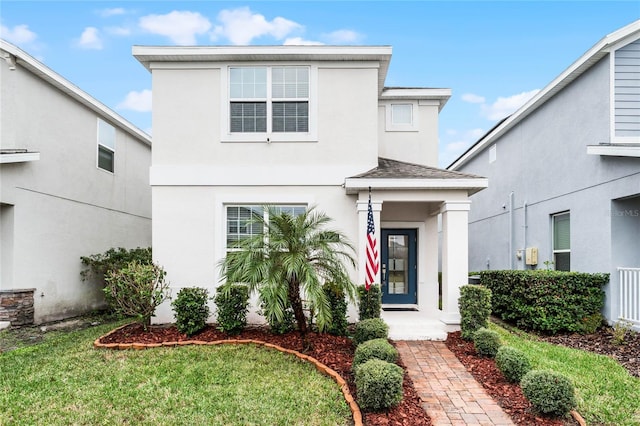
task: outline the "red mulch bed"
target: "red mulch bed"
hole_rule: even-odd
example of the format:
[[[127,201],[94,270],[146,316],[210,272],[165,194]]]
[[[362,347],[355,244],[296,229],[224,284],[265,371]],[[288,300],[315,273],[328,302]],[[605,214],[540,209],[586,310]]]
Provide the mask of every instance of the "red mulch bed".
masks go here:
[[[531,404],[524,395],[519,385],[510,383],[505,379],[503,373],[497,368],[494,359],[478,357],[473,342],[462,339],[459,331],[448,334],[446,345],[480,384],[484,387],[487,392],[502,408],[512,419],[515,424],[521,426],[556,426],[579,425],[572,417],[565,420],[550,419],[538,416],[533,413]]]
[[[302,352],[302,343],[298,333],[294,332],[281,335],[272,334],[266,327],[248,327],[240,335],[230,336],[221,332],[212,326],[208,326],[202,331],[190,337],[178,332],[175,326],[152,326],[146,331],[138,324],[131,324],[101,339],[100,343],[151,343],[176,342],[188,340],[213,341],[232,339],[248,339],[257,340]],[[307,354],[339,373],[348,384],[351,392],[357,400],[355,386],[351,370],[354,348],[350,338],[320,333],[309,333],[309,339],[313,347]],[[404,397],[402,402],[397,406],[384,413],[363,413],[363,418],[365,425],[377,426],[381,425],[390,426],[410,425],[415,426],[431,426],[431,421],[423,408],[410,378],[405,374],[403,386],[404,390]]]

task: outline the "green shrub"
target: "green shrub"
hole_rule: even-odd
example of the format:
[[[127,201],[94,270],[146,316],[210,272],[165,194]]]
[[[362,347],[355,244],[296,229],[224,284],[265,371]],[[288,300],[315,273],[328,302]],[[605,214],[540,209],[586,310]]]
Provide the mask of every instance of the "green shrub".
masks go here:
[[[381,310],[381,290],[379,285],[372,285],[367,292],[365,285],[362,285],[357,288],[359,304],[359,321],[374,318],[380,318]]]
[[[531,365],[529,359],[523,351],[509,346],[503,346],[499,348],[495,357],[496,364],[507,380],[513,383],[519,383],[523,376],[531,370]]]
[[[241,284],[226,284],[218,288],[214,301],[217,308],[217,325],[219,330],[229,334],[238,334],[246,327],[247,321],[247,315],[249,303],[249,297],[248,286]]]
[[[492,309],[493,313],[523,329],[532,330],[552,334],[563,332],[583,332],[588,331],[583,320],[601,312],[604,305],[604,293],[603,288],[609,280],[609,274],[594,274],[545,270],[509,271],[481,271],[481,284],[492,290]],[[593,320],[597,323],[595,316]]]
[[[476,285],[465,285],[460,288],[459,304],[461,319],[461,337],[466,340],[472,340],[475,332],[479,329],[484,327],[488,327],[489,318],[491,313],[491,292],[487,287]]]
[[[387,324],[380,318],[371,318],[369,319],[363,320],[357,323],[355,327],[353,339],[354,344],[358,345],[369,340],[381,338],[387,338],[389,329]]]
[[[552,371],[536,370],[532,370],[523,377],[520,384],[524,395],[529,400],[536,411],[542,414],[551,416],[560,417],[564,416],[576,406],[576,402],[574,386],[566,376]]]
[[[184,333],[190,336],[196,333],[204,328],[210,312],[209,307],[207,304],[209,298],[207,289],[193,287],[191,288],[182,288],[179,292],[176,298],[171,304],[175,313],[176,323],[176,327],[180,333]]]
[[[294,313],[292,308],[288,301],[283,301],[286,306],[282,313],[282,317],[280,320],[275,312],[270,311],[267,304],[263,300],[260,304],[261,311],[260,312],[265,318],[272,333],[277,334],[285,334],[296,329],[296,323]]]
[[[384,338],[380,338],[378,339],[369,340],[357,346],[355,351],[352,366],[352,368],[355,372],[355,368],[360,365],[371,359],[378,359],[392,363],[396,362],[398,358],[398,353],[395,347]]]
[[[165,281],[166,272],[157,264],[143,264],[135,260],[118,270],[110,270],[105,278],[105,285],[104,292],[113,303],[114,310],[121,314],[135,317],[146,329],[157,307],[169,298],[169,283]]]
[[[476,352],[483,357],[494,358],[502,344],[498,332],[485,328],[480,328],[475,332],[473,339]]]
[[[358,404],[363,411],[380,411],[391,407],[401,402],[403,397],[403,380],[404,370],[397,365],[384,361],[376,359],[372,359],[360,365],[355,370],[355,379],[357,398]]]
[[[328,283],[323,286],[323,290],[330,304],[332,319],[331,323],[326,331],[332,335],[343,336],[347,334],[348,323],[347,318],[347,309],[348,305],[345,296],[345,294],[341,286],[334,285],[333,283]]]
[[[603,324],[604,318],[600,312],[596,312],[581,319],[579,332],[583,334],[591,334],[596,332]]]
[[[88,256],[83,256],[80,258],[82,263],[86,267],[81,272],[81,277],[83,281],[90,279],[92,276],[102,280],[107,277],[107,273],[113,270],[119,270],[123,268],[133,261],[137,261],[142,264],[152,264],[152,253],[151,248],[144,248],[126,249],[121,247],[119,248],[112,248],[101,254],[96,254]]]

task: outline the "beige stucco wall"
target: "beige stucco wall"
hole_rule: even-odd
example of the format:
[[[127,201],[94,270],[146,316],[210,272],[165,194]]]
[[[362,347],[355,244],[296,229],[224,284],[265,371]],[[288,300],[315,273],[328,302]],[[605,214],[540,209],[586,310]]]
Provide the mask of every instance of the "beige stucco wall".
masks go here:
[[[35,288],[35,321],[40,322],[68,317],[101,305],[103,297],[96,282],[82,282],[80,278],[81,265],[80,256],[103,252],[112,247],[133,247],[151,245],[151,191],[149,185],[150,147],[112,123],[116,129],[115,174],[97,168],[97,114],[18,65],[15,70],[9,70],[6,61],[0,61],[1,148],[24,148],[41,153],[38,161],[0,164],[0,202],[6,206],[2,210],[2,269],[0,289]]]

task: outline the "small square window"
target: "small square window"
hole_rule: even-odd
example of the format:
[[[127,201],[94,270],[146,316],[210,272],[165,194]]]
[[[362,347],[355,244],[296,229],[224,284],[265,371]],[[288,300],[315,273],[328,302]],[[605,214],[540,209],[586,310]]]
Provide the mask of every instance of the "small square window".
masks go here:
[[[393,104],[391,107],[391,114],[392,116],[391,121],[393,125],[411,125],[413,121],[412,116],[412,104]]]
[[[389,103],[385,105],[386,113],[385,131],[418,131],[418,123],[417,110],[418,104],[415,102],[406,102],[402,103]]]

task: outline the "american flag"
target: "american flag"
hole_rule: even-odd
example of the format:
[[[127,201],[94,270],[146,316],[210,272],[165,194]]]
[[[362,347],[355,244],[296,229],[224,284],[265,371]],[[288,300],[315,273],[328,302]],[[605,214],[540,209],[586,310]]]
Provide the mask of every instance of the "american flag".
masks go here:
[[[375,234],[375,228],[371,200],[371,196],[369,193],[368,207],[367,230],[366,261],[366,270],[365,287],[367,291],[371,288],[370,287],[376,280],[379,267],[379,262],[377,244]]]

